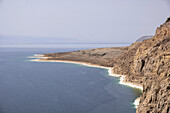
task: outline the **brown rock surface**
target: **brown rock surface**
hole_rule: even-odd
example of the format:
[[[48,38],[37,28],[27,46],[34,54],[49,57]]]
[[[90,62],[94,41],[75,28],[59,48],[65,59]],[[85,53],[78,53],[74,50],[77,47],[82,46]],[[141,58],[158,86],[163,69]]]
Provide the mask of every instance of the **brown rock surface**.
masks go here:
[[[137,110],[138,113],[169,113],[170,101],[170,21],[167,21],[167,22],[160,26],[157,30],[155,36],[151,39],[143,41],[141,45],[138,49],[134,58],[134,66],[133,73],[144,77],[142,83],[143,81],[143,93],[141,97],[139,108]]]
[[[168,18],[166,22],[158,28],[157,28],[155,36],[153,38],[138,42],[133,43],[131,46],[127,47],[100,48],[96,49],[81,50],[72,52],[43,54],[45,55],[43,56],[49,57],[48,60],[61,60],[76,61],[87,62],[93,64],[97,64],[103,66],[112,67],[113,71],[113,73],[122,75],[126,75],[126,80],[127,82],[131,82],[137,84],[143,85],[143,93],[140,98],[140,103],[138,108],[136,112],[139,113],[170,113],[170,57],[170,18]]]
[[[61,60],[76,61],[87,62],[93,64],[95,64],[108,67],[113,67],[113,63],[115,63],[112,61],[122,54],[126,52],[127,47],[122,47],[120,48],[101,48],[95,49],[81,50],[72,52],[56,53],[45,54],[44,53],[45,57],[49,57],[48,60]]]

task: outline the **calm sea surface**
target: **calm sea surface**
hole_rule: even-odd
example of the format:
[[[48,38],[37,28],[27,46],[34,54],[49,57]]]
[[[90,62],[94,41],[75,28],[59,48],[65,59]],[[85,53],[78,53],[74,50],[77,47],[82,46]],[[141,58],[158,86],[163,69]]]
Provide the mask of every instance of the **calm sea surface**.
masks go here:
[[[119,84],[119,78],[108,76],[108,71],[105,69],[90,67],[85,66],[76,64],[44,62],[31,62],[29,56],[33,56],[35,54],[49,53],[70,51],[90,48],[115,46],[113,45],[88,45],[71,47],[71,45],[67,46],[60,45],[60,46],[41,47],[39,46],[34,47],[30,46],[24,47],[0,47],[0,113],[135,113],[133,102],[141,93],[138,89],[133,88],[125,86]]]

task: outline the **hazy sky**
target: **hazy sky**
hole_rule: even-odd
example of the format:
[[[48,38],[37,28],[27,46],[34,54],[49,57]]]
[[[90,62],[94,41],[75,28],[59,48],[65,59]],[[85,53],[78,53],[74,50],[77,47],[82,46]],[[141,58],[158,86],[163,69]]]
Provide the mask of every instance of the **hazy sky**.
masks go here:
[[[35,37],[33,39],[37,37],[47,38],[50,40],[65,40],[67,43],[67,40],[72,40],[76,42],[97,42],[101,43],[128,42],[133,42],[138,38],[144,35],[150,35],[154,34],[157,27],[165,21],[168,16],[170,16],[170,4],[169,0],[0,0],[0,38],[3,36],[7,36],[12,38],[17,36],[25,38]]]

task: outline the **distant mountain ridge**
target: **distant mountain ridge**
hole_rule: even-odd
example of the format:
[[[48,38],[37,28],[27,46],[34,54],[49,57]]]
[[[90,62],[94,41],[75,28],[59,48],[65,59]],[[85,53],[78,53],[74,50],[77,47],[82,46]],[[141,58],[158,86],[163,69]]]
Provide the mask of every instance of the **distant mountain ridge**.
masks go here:
[[[154,35],[150,35],[148,36],[144,36],[140,37],[137,41],[136,39],[137,43],[138,41],[142,41],[147,39],[151,39],[153,36]]]
[[[108,41],[102,42],[94,41],[96,42],[82,41],[78,39],[66,37],[39,37],[23,36],[0,36],[0,44],[3,45],[10,45],[25,44],[131,44],[128,42],[110,42]]]
[[[78,40],[75,40],[71,38],[63,37],[39,37],[23,36],[0,36],[0,44],[41,44],[56,43],[67,43],[78,42]]]

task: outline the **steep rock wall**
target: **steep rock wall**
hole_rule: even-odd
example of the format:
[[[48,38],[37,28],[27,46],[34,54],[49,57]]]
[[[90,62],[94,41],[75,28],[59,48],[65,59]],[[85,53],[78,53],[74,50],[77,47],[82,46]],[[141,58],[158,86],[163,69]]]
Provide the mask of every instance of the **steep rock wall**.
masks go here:
[[[170,101],[170,21],[167,21],[167,22],[159,27],[156,32],[155,36],[151,39],[143,41],[141,45],[138,49],[135,55],[134,60],[134,66],[133,73],[138,75],[143,76],[143,93],[141,97],[139,98],[141,99],[140,104],[137,110],[137,113],[169,113]]]
[[[125,81],[127,82],[131,82],[131,83],[143,85],[143,93],[140,98],[140,102],[139,106],[137,110],[137,113],[170,113],[170,109],[169,111],[170,105],[170,19],[167,19],[167,21],[157,29],[154,37],[150,39],[145,40],[141,42],[136,42],[127,48],[127,52],[126,52],[122,54],[117,58],[113,60],[113,73],[124,75],[126,75],[126,77]]]

